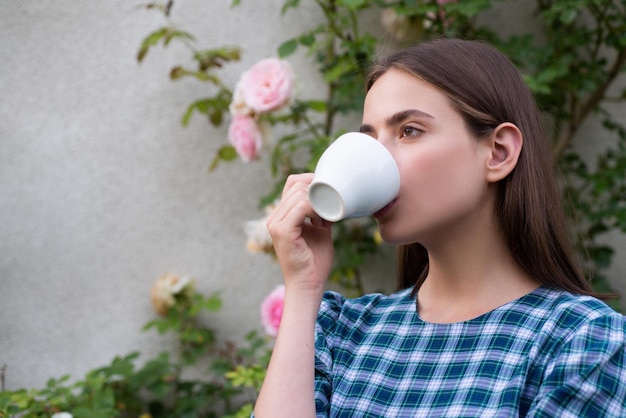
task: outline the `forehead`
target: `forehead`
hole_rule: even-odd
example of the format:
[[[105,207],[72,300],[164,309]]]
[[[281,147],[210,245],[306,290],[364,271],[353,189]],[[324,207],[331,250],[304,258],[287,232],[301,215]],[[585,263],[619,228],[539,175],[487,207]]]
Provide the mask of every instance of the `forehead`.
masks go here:
[[[436,117],[437,115],[455,111],[446,95],[436,87],[420,78],[403,70],[392,68],[379,77],[367,93],[364,104],[364,117],[394,113],[410,109],[417,109],[428,113]]]

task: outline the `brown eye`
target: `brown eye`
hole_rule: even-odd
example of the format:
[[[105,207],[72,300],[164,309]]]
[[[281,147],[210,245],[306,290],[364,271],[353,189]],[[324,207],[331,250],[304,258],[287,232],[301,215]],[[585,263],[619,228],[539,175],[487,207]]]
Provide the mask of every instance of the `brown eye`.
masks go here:
[[[401,136],[404,137],[416,137],[423,133],[424,131],[416,127],[412,126],[404,126],[402,129]]]

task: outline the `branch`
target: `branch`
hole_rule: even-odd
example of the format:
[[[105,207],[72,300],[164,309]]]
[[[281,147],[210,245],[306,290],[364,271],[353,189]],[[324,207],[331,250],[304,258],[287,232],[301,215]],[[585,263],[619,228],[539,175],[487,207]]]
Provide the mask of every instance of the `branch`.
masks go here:
[[[165,15],[169,17],[171,13],[171,10],[173,6],[174,0],[169,0],[166,5],[164,11]]]
[[[577,131],[587,117],[599,104],[604,98],[608,89],[615,79],[626,62],[626,49],[621,49],[609,70],[603,83],[599,85],[584,103],[579,107],[579,111],[573,115],[568,125],[568,129],[560,136],[553,150],[555,157],[559,157],[566,148],[568,147]]]

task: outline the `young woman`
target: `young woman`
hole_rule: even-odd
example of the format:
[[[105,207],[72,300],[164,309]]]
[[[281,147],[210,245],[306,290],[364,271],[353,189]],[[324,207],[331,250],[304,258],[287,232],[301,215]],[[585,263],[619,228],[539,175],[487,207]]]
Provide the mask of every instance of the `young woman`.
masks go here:
[[[539,115],[532,96],[512,63],[495,49],[481,42],[442,39],[423,43],[390,56],[374,67],[368,80],[361,130],[384,144],[397,161],[402,181],[398,198],[375,215],[384,241],[400,246],[400,292],[390,295],[373,294],[350,300],[323,290],[333,259],[331,224],[317,217],[306,197],[312,174],[294,175],[287,181],[280,204],[267,222],[286,284],[284,312],[268,372],[255,409],[255,417],[448,417],[473,416],[573,417],[626,416],[626,328],[624,318],[595,297],[572,257],[550,151],[541,132]]]

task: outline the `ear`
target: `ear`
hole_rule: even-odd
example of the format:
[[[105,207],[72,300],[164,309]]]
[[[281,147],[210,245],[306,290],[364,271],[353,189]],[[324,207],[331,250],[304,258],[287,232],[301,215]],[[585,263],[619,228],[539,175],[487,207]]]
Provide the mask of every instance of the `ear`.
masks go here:
[[[523,146],[523,139],[520,129],[514,124],[506,122],[497,126],[489,139],[490,150],[489,159],[487,165],[487,180],[490,182],[496,182],[502,180],[512,172],[516,165]]]

